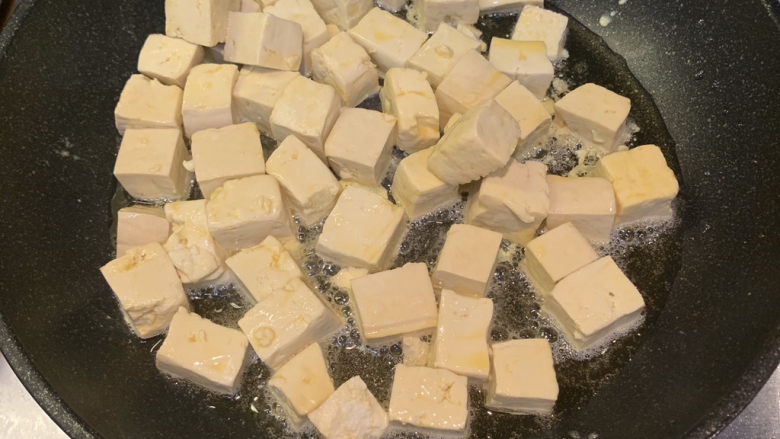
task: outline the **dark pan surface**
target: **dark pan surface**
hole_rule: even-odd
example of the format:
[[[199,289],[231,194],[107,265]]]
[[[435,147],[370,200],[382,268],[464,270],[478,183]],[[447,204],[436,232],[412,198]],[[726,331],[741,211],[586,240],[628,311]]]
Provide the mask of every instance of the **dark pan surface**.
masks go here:
[[[742,5],[698,1],[660,5],[631,0],[625,5],[560,1],[553,4],[599,32],[610,46],[627,59],[628,65],[655,99],[674,139],[684,188],[683,225],[678,244],[682,263],[663,311],[657,315],[631,360],[591,398],[571,402],[560,431],[600,432],[601,437],[645,437],[704,436],[721,428],[750,398],[778,362],[778,276],[775,269],[778,250],[777,215],[779,112],[769,97],[778,97],[778,27],[760,2]],[[111,220],[108,205],[114,186],[111,169],[118,139],[110,115],[145,35],[162,29],[161,2],[109,2],[94,4],[73,1],[41,2],[23,6],[16,19],[32,8],[0,64],[0,146],[5,164],[0,183],[5,193],[0,203],[0,317],[0,345],[35,396],[69,433],[80,437],[93,430],[106,437],[213,436],[261,434],[253,419],[242,415],[248,402],[223,401],[204,392],[182,395],[180,388],[154,372],[149,344],[131,339],[97,270],[111,254],[108,232]],[[579,74],[641,99],[643,91],[630,89],[631,79],[584,59]],[[647,138],[672,149],[663,129],[640,123],[646,133],[661,133],[659,138]],[[595,21],[610,8],[618,12],[610,26],[601,29]],[[607,50],[598,45],[582,46],[598,60],[610,58]],[[581,27],[573,26],[572,42],[592,44]],[[656,114],[633,115],[650,122]]]

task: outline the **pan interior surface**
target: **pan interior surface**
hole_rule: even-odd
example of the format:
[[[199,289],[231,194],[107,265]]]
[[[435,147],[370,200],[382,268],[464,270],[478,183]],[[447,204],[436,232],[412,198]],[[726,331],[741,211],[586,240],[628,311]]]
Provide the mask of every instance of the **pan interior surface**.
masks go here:
[[[163,30],[162,2],[112,2],[95,6],[75,1],[39,2],[35,4],[0,63],[0,127],[0,148],[6,158],[6,169],[0,177],[0,186],[13,196],[0,199],[3,226],[0,309],[3,320],[3,346],[14,344],[60,399],[88,429],[106,437],[157,437],[184,436],[279,437],[285,434],[284,425],[272,416],[278,410],[262,390],[270,372],[257,361],[248,369],[239,398],[228,399],[164,377],[155,369],[153,352],[160,338],[141,341],[130,334],[97,268],[112,257],[110,201],[116,187],[111,172],[119,139],[113,124],[113,108],[126,78],[135,71],[135,58],[147,34]],[[682,361],[686,371],[698,361],[717,361],[717,357],[684,358],[679,353],[681,341],[707,343],[710,339],[688,340],[683,332],[675,340],[659,338],[681,330],[674,319],[692,308],[673,299],[682,295],[707,297],[689,283],[698,268],[688,231],[700,219],[692,210],[692,191],[684,178],[676,222],[665,228],[635,228],[616,235],[609,249],[643,293],[649,309],[641,329],[609,346],[605,353],[588,361],[568,358],[556,365],[561,391],[554,418],[547,419],[474,410],[470,428],[473,437],[539,436],[595,433],[609,438],[635,429],[641,436],[677,436],[696,426],[706,409],[700,400],[724,393],[726,384],[698,393],[692,388],[679,388],[684,375],[655,378],[673,361]],[[675,155],[675,145],[653,101],[625,64],[600,38],[572,19],[567,47],[571,55],[562,73],[574,86],[593,81],[632,99],[631,117],[641,128],[632,144],[656,143],[679,178],[686,176]],[[347,332],[331,346],[330,358],[337,358],[331,371],[336,385],[359,373],[381,402],[388,402],[391,366],[402,358],[397,348],[365,350]],[[514,335],[495,330],[492,338],[543,336],[555,340],[555,330],[531,317],[536,310],[526,283],[509,262],[499,266],[491,295],[497,300],[497,317],[516,327]],[[221,323],[233,324],[246,305],[231,288],[189,292],[196,310]],[[445,225],[455,218],[448,214],[414,226],[398,263],[405,259],[428,261]],[[490,35],[507,36],[513,19],[501,17],[484,20],[480,25]],[[757,313],[754,342],[743,344],[743,355],[758,352],[768,331]],[[344,299],[321,278],[322,294],[338,305]],[[303,263],[305,269],[317,274],[325,267],[313,256]],[[670,425],[659,420],[676,409],[684,415]],[[471,407],[481,406],[481,391],[471,388]],[[639,407],[646,407],[645,422],[634,422]],[[734,381],[733,374],[723,373],[718,383]],[[57,38],[42,39],[50,29],[57,29]],[[680,267],[689,281],[679,282]],[[60,422],[72,414],[63,411]],[[12,365],[23,363],[9,356]]]

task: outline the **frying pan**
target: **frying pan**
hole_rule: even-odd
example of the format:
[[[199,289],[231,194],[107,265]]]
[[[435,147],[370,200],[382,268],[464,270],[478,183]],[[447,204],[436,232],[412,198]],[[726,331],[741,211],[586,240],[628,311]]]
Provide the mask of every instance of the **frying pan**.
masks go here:
[[[676,256],[660,255],[672,270],[641,275],[644,258],[635,259],[630,270],[652,287],[663,290],[633,346],[598,386],[569,401],[558,418],[540,423],[496,416],[492,427],[473,432],[484,437],[534,436],[575,437],[710,437],[720,430],[747,404],[775,368],[780,358],[780,324],[778,204],[780,140],[780,64],[777,2],[710,0],[656,2],[633,0],[627,2],[555,0],[547,6],[571,14],[571,70],[580,81],[593,80],[630,96],[635,106],[632,113],[643,128],[639,139],[659,143],[682,183],[679,225],[661,247]],[[112,0],[99,2],[29,0],[22,2],[0,37],[0,189],[0,348],[33,396],[66,432],[75,437],[277,437],[281,431],[248,410],[248,401],[231,401],[164,379],[154,369],[151,345],[131,337],[97,268],[112,257],[110,201],[116,188],[111,173],[118,139],[111,114],[124,81],[134,69],[137,53],[147,33],[162,31],[162,2]],[[616,11],[607,27],[599,25],[599,17]],[[260,380],[268,372],[258,365],[250,372]]]

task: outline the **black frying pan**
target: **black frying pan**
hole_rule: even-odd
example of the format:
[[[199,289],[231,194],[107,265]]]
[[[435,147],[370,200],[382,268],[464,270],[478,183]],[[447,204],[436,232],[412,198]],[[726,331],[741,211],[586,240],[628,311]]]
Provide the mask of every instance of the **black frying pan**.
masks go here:
[[[778,212],[780,115],[778,2],[699,0],[664,3],[633,0],[619,6],[616,1],[557,0],[548,6],[568,13],[583,23],[571,22],[569,75],[581,82],[598,82],[633,98],[632,116],[644,127],[637,141],[659,143],[682,182],[680,225],[659,238],[660,244],[628,258],[628,271],[650,297],[647,324],[610,353],[596,380],[588,384],[587,367],[566,363],[557,418],[551,422],[524,417],[478,415],[472,426],[475,436],[569,436],[597,433],[602,437],[706,437],[718,431],[744,407],[774,369],[780,358],[780,319]],[[0,37],[0,190],[0,347],[23,382],[54,419],[72,436],[139,437],[276,437],[280,426],[249,410],[250,388],[268,372],[256,364],[240,401],[230,401],[162,378],[153,367],[152,345],[131,337],[97,268],[110,258],[111,200],[116,186],[111,174],[118,139],[111,114],[124,81],[134,69],[137,52],[148,33],[162,31],[162,1],[24,1]],[[613,10],[618,12],[607,27],[598,26],[599,16]],[[663,262],[659,265],[647,263],[653,255]],[[587,29],[603,37],[605,45]]]

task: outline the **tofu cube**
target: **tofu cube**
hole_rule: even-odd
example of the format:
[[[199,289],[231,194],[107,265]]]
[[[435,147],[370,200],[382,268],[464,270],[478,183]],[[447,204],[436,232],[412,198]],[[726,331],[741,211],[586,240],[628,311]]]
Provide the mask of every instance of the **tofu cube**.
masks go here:
[[[321,160],[325,161],[324,142],[338,117],[341,106],[341,100],[333,87],[326,84],[321,84],[300,75],[292,80],[284,90],[273,109],[270,118],[271,129],[274,137],[277,141],[281,141],[293,134],[319,156]]]
[[[503,234],[506,239],[523,245],[532,239],[541,223],[547,215],[549,207],[549,196],[546,178],[547,167],[540,162],[530,161],[523,163],[511,160],[506,167],[484,179],[477,193],[471,196],[466,207],[466,223],[490,229]]]
[[[521,41],[492,37],[489,55],[489,62],[498,70],[527,88],[538,99],[543,99],[552,81],[554,73],[553,65],[547,57],[545,44],[540,41]]]
[[[386,412],[369,390],[360,376],[354,376],[337,388],[320,406],[309,413],[308,418],[321,434],[327,439],[355,438],[366,439],[379,439],[388,427],[388,418]]]
[[[289,360],[272,375],[268,382],[269,387],[273,393],[284,397],[279,399],[286,402],[298,416],[304,416],[316,408],[328,398],[334,391],[333,381],[328,373],[328,368],[320,346],[316,343],[312,343]]]
[[[521,339],[497,343],[492,346],[492,354],[493,366],[487,388],[485,406],[492,410],[511,413],[541,415],[546,415],[551,413],[558,396],[558,387],[550,345],[546,339]]]
[[[208,0],[202,1],[180,0],[165,0],[165,34],[171,37],[181,38],[193,43],[203,46],[212,47],[217,44],[225,41],[228,17],[229,12],[240,10],[240,0]]]
[[[352,280],[352,295],[356,310],[356,314],[362,336],[368,341],[380,340],[433,328],[437,321],[436,299],[426,265],[422,263],[409,263],[395,269],[372,274]]]
[[[434,32],[443,23],[456,24],[460,23],[467,24],[471,24],[476,23],[479,17],[479,7],[478,0],[415,0],[415,9],[419,13],[418,26],[426,32]]]
[[[273,175],[281,186],[289,207],[298,215],[302,224],[311,225],[320,221],[331,211],[341,190],[341,186],[336,178],[324,163],[302,142],[292,135],[284,139],[268,159],[267,168],[268,174]]]
[[[167,239],[170,231],[170,225],[161,208],[136,205],[119,209],[117,215],[116,256],[124,255],[126,251],[132,248],[155,242],[163,244]]]
[[[429,362],[431,343],[421,340],[420,336],[412,335],[410,336],[403,336],[402,339],[403,364],[407,366],[427,366]]]
[[[669,219],[672,215],[671,201],[676,197],[679,190],[679,185],[673,171],[668,166],[661,150],[655,145],[644,145],[625,151],[615,152],[600,158],[592,175],[605,178],[611,182],[614,190],[617,207],[617,214],[616,223],[624,224],[642,220]]]
[[[234,394],[238,392],[249,343],[240,331],[216,324],[180,306],[173,317],[167,336],[157,352],[155,359],[156,367],[162,372],[177,378],[185,379],[217,393]]]
[[[342,267],[336,275],[331,278],[332,285],[349,293],[352,291],[351,282],[354,279],[365,276],[369,274],[367,269],[363,268],[349,267]]]
[[[313,0],[312,3],[319,14],[326,23],[334,25],[340,30],[347,31],[356,25],[364,15],[374,7],[373,1],[369,0]]]
[[[525,257],[522,264],[529,278],[542,297],[552,290],[556,283],[569,274],[598,259],[598,255],[587,240],[572,223],[564,223],[531,240],[525,247]]]
[[[226,263],[234,275],[258,303],[271,296],[273,292],[284,288],[291,280],[303,278],[303,274],[294,260],[277,238],[269,236],[256,246],[244,249],[226,259]]]
[[[636,325],[641,318],[644,307],[644,300],[634,285],[622,272],[609,255],[598,259],[561,279],[542,303],[542,310],[556,320],[569,343],[577,350],[585,350],[598,347],[605,342],[613,335]]]
[[[402,223],[404,219],[403,209],[374,193],[355,186],[348,186],[343,190],[326,222],[316,244],[316,251],[323,258],[345,267],[355,267],[373,270],[381,269],[389,260],[404,230]]]
[[[315,341],[326,338],[340,325],[338,319],[299,278],[294,278],[259,302],[239,320],[238,325],[245,334],[260,359],[271,369],[277,369],[297,353]]]
[[[280,237],[291,235],[288,212],[283,203],[280,187],[276,179],[270,175],[257,175],[225,182],[211,194],[206,205],[209,231],[220,246],[230,251],[251,247],[260,243],[269,235]]]
[[[159,34],[150,34],[146,39],[138,58],[137,68],[139,72],[149,77],[154,78],[167,85],[175,85],[179,87],[184,87],[187,76],[192,67],[198,64],[203,60],[204,52],[202,47],[178,38],[174,38]]]
[[[495,97],[495,101],[511,114],[518,123],[520,130],[520,136],[515,156],[529,151],[548,130],[551,125],[551,116],[543,105],[527,88],[515,80]]]
[[[205,198],[209,197],[214,190],[228,180],[261,174],[265,173],[265,165],[259,131],[252,122],[198,131],[192,137],[191,147],[196,179]]]
[[[115,124],[119,133],[123,135],[128,128],[180,128],[182,123],[181,111],[182,107],[182,89],[174,85],[167,86],[155,79],[151,79],[141,74],[135,74],[130,76],[121,93],[114,112],[115,118]]]
[[[521,13],[518,18],[511,39],[521,41],[543,41],[546,47],[547,57],[551,60],[556,60],[562,57],[567,33],[568,18],[561,14],[535,6],[530,5],[523,8]]]
[[[407,22],[375,6],[360,20],[358,24],[349,30],[350,36],[366,50],[380,70],[384,72],[394,67],[404,67],[408,59],[417,51],[427,38],[427,34],[415,28]]]
[[[141,199],[175,199],[183,197],[187,187],[188,173],[182,165],[182,161],[187,157],[187,151],[179,129],[127,129],[122,139],[113,172],[118,181],[131,196]]]
[[[232,89],[238,77],[238,70],[236,66],[231,64],[202,64],[192,68],[189,75],[184,89],[182,105],[182,113],[185,135],[189,138],[198,131],[210,128],[218,128],[233,124],[232,103]]]
[[[241,0],[240,12],[260,12],[262,8],[258,0]]]
[[[439,110],[439,122],[442,128],[454,113],[464,114],[470,109],[494,97],[511,83],[511,79],[499,71],[486,59],[476,51],[468,51],[459,59],[437,87],[435,94]]]
[[[251,66],[243,66],[240,71],[232,92],[234,116],[237,122],[255,122],[259,130],[267,135],[271,135],[270,116],[275,105],[286,86],[296,78],[300,76],[298,72],[269,70]]]
[[[310,0],[278,0],[272,5],[265,8],[263,12],[293,22],[300,24],[302,30],[303,52],[303,62],[301,66],[302,73],[309,75],[312,70],[311,52],[315,49],[320,47],[330,39],[326,24],[317,12]]]
[[[188,308],[187,298],[174,266],[161,245],[155,242],[130,249],[126,253],[101,267],[100,271],[117,298],[125,320],[133,332],[142,339],[153,337],[165,331],[179,307]]]
[[[276,69],[280,70],[297,71],[301,65],[303,57],[303,32],[300,24],[268,13],[231,12],[228,19],[227,34],[224,52],[224,59],[230,62]]]
[[[389,419],[414,426],[439,430],[461,431],[465,429],[468,413],[468,401],[467,378],[443,369],[423,367],[411,367],[400,364],[395,367],[394,379],[392,387],[389,408]]]
[[[463,184],[481,178],[505,166],[510,159],[517,145],[520,133],[519,127],[513,116],[492,99],[467,111],[444,135],[436,145],[428,161],[428,166],[435,175],[448,184]]]
[[[626,119],[629,113],[631,105],[630,100],[596,84],[588,83],[573,90],[555,103],[555,113],[561,117],[571,131],[593,145],[607,152],[612,151],[617,144],[624,140],[626,129]]]
[[[589,241],[596,243],[603,243],[609,241],[616,214],[616,206],[615,195],[610,182],[604,178],[596,177],[562,177],[554,175],[547,175],[550,203],[546,222],[547,228],[555,228],[565,223],[571,222]]]
[[[330,165],[341,178],[368,185],[379,185],[389,169],[391,161],[392,148],[397,135],[396,120],[394,116],[376,111],[359,108],[343,108],[330,133],[324,145],[324,151]]]
[[[480,46],[480,41],[465,35],[446,23],[441,23],[433,34],[407,61],[406,66],[426,73],[428,81],[434,89],[440,84],[444,77],[455,65],[460,58],[466,53],[473,50],[478,50]]]
[[[399,205],[403,207],[408,217],[413,220],[432,212],[437,209],[451,205],[461,200],[458,185],[445,183],[428,169],[428,160],[433,152],[433,148],[428,148],[411,154],[400,161],[395,172],[391,188],[393,197]]]
[[[312,77],[316,81],[331,85],[337,92],[346,106],[351,107],[357,106],[365,99],[379,91],[379,74],[366,51],[359,45],[345,32],[340,32],[324,44],[311,52],[312,66]]]
[[[432,276],[434,285],[438,289],[449,289],[466,296],[479,297],[485,296],[487,285],[494,269],[502,238],[501,233],[468,224],[453,224],[448,231],[445,242],[440,254]]]
[[[439,138],[439,111],[433,91],[426,78],[426,74],[413,69],[399,68],[392,68],[385,74],[384,85],[379,94],[383,112],[390,114],[397,118],[398,124],[398,132],[396,144],[399,148],[407,152],[415,152],[435,144]]]
[[[206,209],[206,201],[201,199],[169,203],[165,204],[165,214],[173,227],[173,231],[165,243],[164,247],[175,267],[182,282],[188,284],[192,284],[203,281],[213,281],[219,278],[224,272],[224,251],[217,246],[208,229]]]
[[[479,4],[480,12],[484,14],[489,14],[501,12],[507,12],[518,11],[527,6],[536,6],[542,8],[544,3],[544,0],[479,0]]]
[[[440,296],[439,316],[431,353],[434,367],[446,369],[458,374],[480,381],[487,380],[490,370],[490,359],[488,341],[488,331],[492,321],[493,313],[493,303],[491,299],[483,297],[479,298],[462,296],[453,291],[444,289]]]

